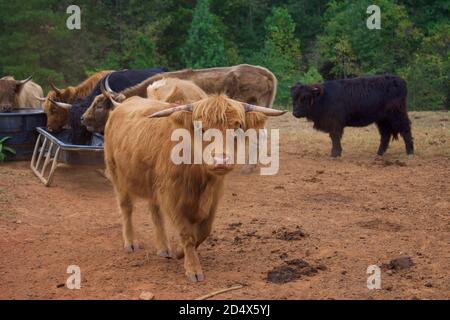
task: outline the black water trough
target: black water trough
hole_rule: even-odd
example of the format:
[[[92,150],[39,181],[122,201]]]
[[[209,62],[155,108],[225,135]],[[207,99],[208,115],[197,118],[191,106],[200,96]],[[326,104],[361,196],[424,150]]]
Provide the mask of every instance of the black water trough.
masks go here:
[[[8,153],[6,160],[8,161],[23,160],[29,160],[31,159],[35,144],[38,134],[35,128],[47,125],[46,124],[46,115],[42,109],[23,108],[14,110],[11,112],[0,112],[0,139],[7,136],[12,138],[7,140],[5,144],[16,151],[16,156]]]

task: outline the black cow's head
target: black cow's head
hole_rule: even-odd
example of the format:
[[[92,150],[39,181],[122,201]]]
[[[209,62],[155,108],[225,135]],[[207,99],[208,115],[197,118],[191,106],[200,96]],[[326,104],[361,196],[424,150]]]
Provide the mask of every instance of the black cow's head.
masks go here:
[[[323,89],[320,84],[308,85],[303,85],[298,81],[291,89],[291,95],[293,102],[293,115],[298,118],[305,117],[309,114],[316,98],[323,94]]]

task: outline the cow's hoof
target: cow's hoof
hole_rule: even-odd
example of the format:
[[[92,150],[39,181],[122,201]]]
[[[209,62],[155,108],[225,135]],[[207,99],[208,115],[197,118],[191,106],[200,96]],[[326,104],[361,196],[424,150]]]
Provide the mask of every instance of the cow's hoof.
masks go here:
[[[409,161],[410,160],[414,159],[414,155],[413,154],[409,154],[408,157]]]
[[[188,273],[186,274],[190,282],[194,283],[199,282],[201,282],[205,280],[205,276],[201,273],[197,274],[188,274]]]
[[[124,249],[126,253],[132,253],[138,251],[139,247],[140,246],[136,243],[132,243],[134,244],[126,245],[125,244]]]
[[[157,252],[157,255],[164,258],[171,259],[172,257],[172,255],[170,251],[166,250],[162,250],[162,251]]]

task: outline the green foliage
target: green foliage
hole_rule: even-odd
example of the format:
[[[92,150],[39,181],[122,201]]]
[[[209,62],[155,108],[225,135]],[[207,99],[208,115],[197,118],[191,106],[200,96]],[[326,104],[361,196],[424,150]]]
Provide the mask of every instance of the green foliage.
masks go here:
[[[341,42],[342,49],[355,53],[353,59],[359,64],[362,73],[375,73],[394,72],[396,68],[409,62],[411,53],[417,45],[420,38],[420,32],[410,21],[404,7],[396,4],[391,0],[381,0],[376,2],[381,10],[381,29],[369,30],[366,26],[367,13],[366,8],[374,2],[370,0],[354,1],[346,0],[344,1],[331,1],[325,15],[326,24],[323,36],[319,36],[322,54],[325,61],[336,59],[336,43]]]
[[[450,102],[449,29],[450,1],[434,0],[307,0],[155,0],[149,1],[127,0],[76,0],[81,9],[81,30],[68,30],[66,26],[66,8],[74,2],[70,0],[26,0],[18,1],[0,0],[0,76],[13,75],[17,80],[30,76],[46,90],[50,81],[61,87],[77,84],[94,72],[105,69],[117,70],[155,66],[166,66],[173,70],[189,67],[198,68],[250,63],[266,67],[275,73],[279,81],[277,103],[289,104],[289,87],[298,80],[307,83],[321,82],[323,78],[341,78],[357,75],[378,74],[388,72],[404,76],[408,82],[409,102],[412,108],[438,109],[448,107]],[[381,30],[370,30],[366,28],[367,7],[373,3],[381,7]]]
[[[430,31],[430,35],[423,40],[424,46],[415,55],[412,63],[398,71],[407,81],[409,91],[408,100],[409,108],[417,110],[437,110],[448,104],[450,98],[450,25],[446,24],[438,25]]]
[[[295,30],[295,23],[286,8],[274,8],[265,23],[266,38],[262,52],[255,54],[255,61],[259,64],[267,67],[276,75],[278,82],[277,103],[287,104],[289,100],[289,89],[295,81],[299,73],[300,61],[301,57],[299,40],[295,38],[294,32]]]
[[[303,73],[300,77],[300,82],[303,84],[313,84],[323,82],[323,78],[315,66],[311,65],[307,72]]]
[[[142,68],[151,67],[156,65],[155,58],[155,47],[154,43],[149,40],[143,33],[138,33],[135,39],[128,55],[129,55],[130,62],[129,64],[131,68]]]
[[[360,74],[359,66],[356,60],[357,60],[350,43],[346,36],[344,36],[338,40],[332,49],[330,56],[330,62],[334,65],[331,71],[333,75],[339,78],[346,78],[350,75],[354,76]]]
[[[222,66],[226,65],[225,56],[224,40],[218,29],[218,25],[217,18],[210,13],[209,6],[209,0],[199,0],[195,9],[191,26],[188,35],[187,41],[181,49],[183,59],[188,67],[197,68],[206,68],[211,67]]]
[[[445,82],[448,86],[448,75],[444,74],[444,64],[442,60],[439,56],[426,54],[424,55],[417,54],[413,63],[399,72],[406,80],[408,84],[408,89],[409,93],[408,98],[408,104],[410,109],[417,110],[432,110],[441,109],[446,97],[445,92]]]
[[[2,137],[4,138],[0,139],[0,162],[4,162],[4,159],[5,161],[8,154],[9,153],[14,155],[15,154],[16,154],[15,150],[5,145],[5,143],[10,137],[6,136],[8,137]]]

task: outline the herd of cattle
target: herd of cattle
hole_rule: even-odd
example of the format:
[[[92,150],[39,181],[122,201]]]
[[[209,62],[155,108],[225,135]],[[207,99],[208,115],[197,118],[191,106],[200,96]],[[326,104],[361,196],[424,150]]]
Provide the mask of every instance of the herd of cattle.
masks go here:
[[[170,159],[173,144],[169,134],[180,127],[194,133],[194,121],[201,121],[204,129],[214,128],[224,133],[228,129],[263,129],[268,116],[281,116],[284,112],[272,108],[276,94],[277,78],[266,68],[248,65],[229,67],[169,72],[166,68],[99,72],[75,87],[60,89],[52,84],[52,89],[45,98],[40,87],[27,79],[20,82],[8,76],[0,80],[0,111],[8,111],[15,108],[43,106],[47,117],[47,127],[50,132],[57,132],[69,125],[72,129],[72,143],[85,144],[93,132],[104,133],[104,147],[106,172],[113,185],[123,218],[123,237],[125,250],[133,253],[138,247],[133,230],[132,215],[135,199],[142,198],[148,201],[149,209],[155,228],[155,245],[159,256],[184,258],[185,273],[192,282],[202,281],[204,277],[196,249],[210,233],[224,185],[224,177],[234,168],[227,147],[214,151],[212,163],[196,165],[176,165]],[[406,108],[406,82],[397,76],[385,75],[331,81],[313,85],[295,84],[291,89],[294,117],[304,117],[314,122],[314,128],[329,133],[332,141],[332,157],[339,157],[342,151],[340,140],[346,126],[362,127],[376,122],[381,136],[378,155],[385,153],[392,136],[396,139],[399,133],[404,140],[407,154],[413,155],[413,144],[409,119]],[[179,248],[170,249],[164,226],[164,218],[169,218],[179,235]]]

